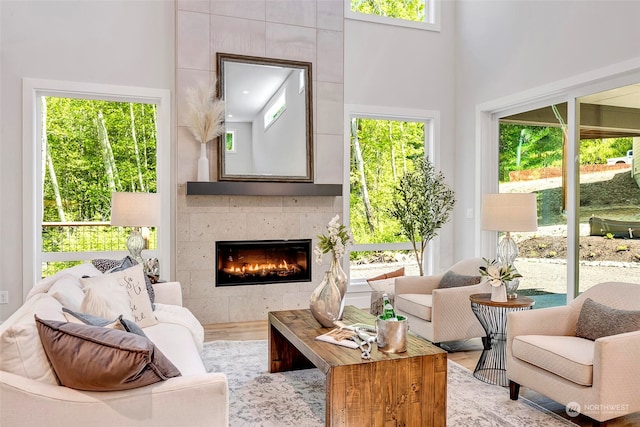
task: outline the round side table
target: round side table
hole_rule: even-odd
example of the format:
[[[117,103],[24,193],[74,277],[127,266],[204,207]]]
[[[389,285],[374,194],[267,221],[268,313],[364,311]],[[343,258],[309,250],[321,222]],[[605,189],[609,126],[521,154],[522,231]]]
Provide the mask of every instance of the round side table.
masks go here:
[[[491,301],[491,293],[470,294],[471,306],[472,310],[480,322],[487,335],[483,339],[484,348],[473,374],[479,380],[492,384],[503,386],[508,386],[508,380],[506,374],[506,333],[507,313],[514,311],[530,310],[535,303],[533,299],[522,296],[502,302]]]

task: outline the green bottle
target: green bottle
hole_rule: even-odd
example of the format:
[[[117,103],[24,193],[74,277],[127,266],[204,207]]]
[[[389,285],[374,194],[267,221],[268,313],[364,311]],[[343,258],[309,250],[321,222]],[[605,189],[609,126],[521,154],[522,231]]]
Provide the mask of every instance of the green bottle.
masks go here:
[[[393,307],[387,294],[385,292],[382,296],[383,302],[383,307],[382,320],[397,320],[395,311]]]

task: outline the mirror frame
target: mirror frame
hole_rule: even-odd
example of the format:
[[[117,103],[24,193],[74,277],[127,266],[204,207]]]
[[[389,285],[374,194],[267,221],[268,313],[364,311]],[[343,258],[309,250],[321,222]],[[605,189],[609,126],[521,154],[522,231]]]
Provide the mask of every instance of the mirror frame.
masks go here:
[[[218,137],[218,180],[223,181],[251,181],[274,182],[314,182],[313,125],[312,64],[308,62],[258,57],[217,52],[216,56],[217,72],[217,92],[222,100],[226,100],[225,85],[225,76],[224,67],[226,62],[232,62],[258,65],[292,67],[291,68],[305,69],[306,75],[305,89],[306,93],[305,98],[306,110],[305,114],[306,122],[306,176],[273,175],[249,175],[227,174],[225,170],[225,159],[226,119],[225,123],[225,132]]]

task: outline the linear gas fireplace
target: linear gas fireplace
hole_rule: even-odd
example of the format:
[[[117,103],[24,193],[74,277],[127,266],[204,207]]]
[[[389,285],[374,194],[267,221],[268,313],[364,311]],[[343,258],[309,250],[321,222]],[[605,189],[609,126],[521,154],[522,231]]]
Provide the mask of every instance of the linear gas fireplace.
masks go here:
[[[311,239],[304,239],[300,240],[272,240],[250,241],[216,241],[216,269],[217,273],[216,286],[224,286],[245,285],[311,281]]]

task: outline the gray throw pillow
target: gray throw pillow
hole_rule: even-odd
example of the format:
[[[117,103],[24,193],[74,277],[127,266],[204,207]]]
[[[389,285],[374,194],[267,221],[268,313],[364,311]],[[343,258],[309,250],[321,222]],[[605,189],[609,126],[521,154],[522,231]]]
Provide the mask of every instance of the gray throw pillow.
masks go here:
[[[590,298],[586,298],[582,306],[576,326],[576,336],[591,340],[595,340],[602,337],[640,330],[640,311],[616,309],[597,302]]]
[[[481,276],[470,276],[458,274],[452,271],[447,271],[441,280],[438,287],[439,289],[459,287],[466,286],[475,285],[481,282]]]
[[[63,312],[67,313],[79,320],[85,324],[88,325],[104,327],[114,322],[114,321],[100,317],[85,313],[75,312],[64,307],[62,307]],[[116,320],[121,324],[125,331],[133,333],[141,336],[146,337],[143,331],[135,322],[125,319],[120,315]]]

